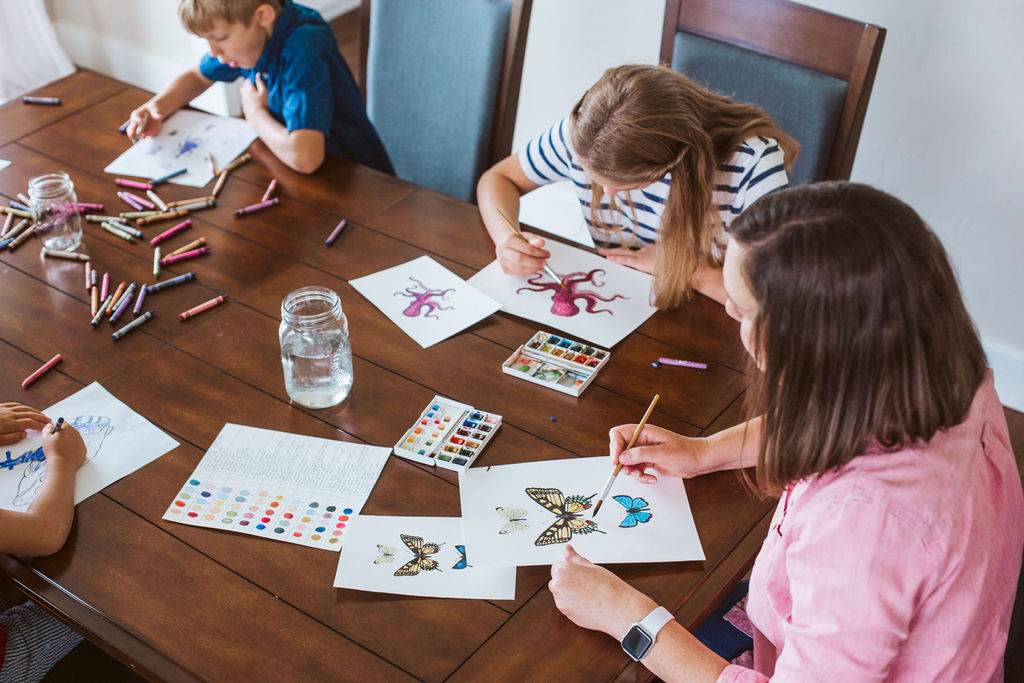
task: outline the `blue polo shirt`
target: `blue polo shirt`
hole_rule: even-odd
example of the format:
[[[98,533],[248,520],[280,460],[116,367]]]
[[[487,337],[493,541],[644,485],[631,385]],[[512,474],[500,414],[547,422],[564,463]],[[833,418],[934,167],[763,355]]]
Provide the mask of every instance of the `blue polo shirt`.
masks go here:
[[[325,135],[325,147],[328,154],[351,160],[393,175],[394,170],[383,144],[368,117],[362,97],[351,71],[340,52],[332,30],[316,10],[284,0],[269,40],[254,69],[231,67],[206,54],[199,64],[200,73],[210,80],[232,82],[240,76],[254,82],[258,72],[267,86],[269,110],[289,131],[304,129],[318,130]]]

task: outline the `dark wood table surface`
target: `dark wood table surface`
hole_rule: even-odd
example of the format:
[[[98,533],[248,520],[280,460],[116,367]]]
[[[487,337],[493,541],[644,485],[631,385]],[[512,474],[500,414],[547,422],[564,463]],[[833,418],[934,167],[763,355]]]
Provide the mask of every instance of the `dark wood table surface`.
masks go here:
[[[435,393],[504,415],[504,425],[478,462],[485,465],[607,454],[607,429],[639,419],[655,391],[663,396],[650,422],[689,435],[712,433],[740,421],[747,368],[736,325],[718,304],[699,296],[678,310],[659,312],[617,346],[607,367],[578,400],[505,375],[499,364],[538,329],[538,324],[499,313],[424,351],[348,285],[349,280],[428,254],[464,279],[494,260],[493,250],[475,207],[357,165],[331,159],[312,177],[290,172],[258,141],[250,148],[255,159],[232,174],[215,209],[194,214],[195,227],[165,244],[171,249],[204,235],[213,254],[167,267],[163,278],[194,270],[198,280],[151,297],[155,319],[114,345],[107,324],[92,330],[82,263],[42,258],[37,239],[0,252],[2,399],[44,408],[96,380],[182,445],[81,503],[68,542],[58,554],[43,558],[0,556],[0,564],[17,586],[140,674],[154,680],[343,680],[358,679],[409,680],[634,680],[648,677],[608,636],[579,629],[557,611],[547,586],[549,567],[520,567],[513,601],[447,600],[377,594],[332,588],[337,553],[163,521],[164,510],[226,422],[383,446],[392,446]],[[29,178],[56,169],[70,173],[80,201],[120,207],[113,178],[102,171],[128,144],[116,128],[151,94],[93,72],[82,71],[33,93],[63,98],[60,107],[28,106],[16,100],[0,108],[0,157],[14,163],[0,174],[3,202],[26,190]],[[717,473],[685,482],[706,561],[612,566],[615,572],[671,610],[692,629],[750,564],[763,539],[773,504],[747,494],[733,473]],[[346,401],[332,409],[308,410],[290,405],[284,389],[277,336],[281,300],[288,291],[310,284],[337,290],[348,316],[354,353],[354,388]],[[460,515],[455,473],[390,458],[363,511],[371,515]],[[83,251],[115,280],[152,281],[150,246],[125,242],[86,223]],[[243,219],[232,218],[231,210],[257,201],[272,177],[278,177],[281,205]],[[182,324],[175,314],[223,292],[229,303]],[[662,355],[708,362],[706,373],[650,365]],[[65,360],[25,391],[19,381],[59,351]],[[170,184],[160,189],[166,202],[203,193]],[[323,241],[342,216],[350,223],[331,249]],[[159,223],[144,229],[149,238],[171,225]]]

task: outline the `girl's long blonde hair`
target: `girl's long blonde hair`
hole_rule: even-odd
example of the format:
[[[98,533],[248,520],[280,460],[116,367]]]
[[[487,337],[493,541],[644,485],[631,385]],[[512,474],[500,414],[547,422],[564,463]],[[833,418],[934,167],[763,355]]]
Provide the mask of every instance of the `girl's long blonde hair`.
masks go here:
[[[749,104],[737,103],[703,88],[681,74],[663,66],[625,65],[609,69],[582,97],[570,114],[570,139],[579,158],[589,170],[624,185],[653,184],[671,173],[669,192],[659,226],[652,294],[656,308],[674,307],[690,296],[690,281],[701,259],[720,267],[711,247],[714,229],[720,220],[712,200],[715,168],[729,160],[744,140],[757,135],[774,138],[783,150],[787,170],[798,155],[800,144],[783,132],[761,109]],[[599,229],[614,232],[622,229],[605,223],[598,215],[604,190],[592,182],[591,221]],[[618,208],[611,196],[612,213]]]

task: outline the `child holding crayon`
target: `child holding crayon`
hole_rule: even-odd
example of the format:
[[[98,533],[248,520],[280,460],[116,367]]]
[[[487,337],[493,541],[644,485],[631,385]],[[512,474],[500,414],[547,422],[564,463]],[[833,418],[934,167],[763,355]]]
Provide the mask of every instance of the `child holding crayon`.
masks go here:
[[[477,186],[481,217],[496,246],[497,260],[506,274],[523,276],[540,271],[550,256],[541,238],[527,234],[527,241],[511,234],[496,211],[516,220],[520,197],[544,184],[570,179],[592,234],[597,241],[618,246],[600,250],[609,260],[654,274],[653,301],[658,308],[676,307],[694,289],[724,303],[721,268],[726,238],[724,230],[741,211],[762,196],[788,184],[786,170],[795,161],[800,145],[785,133],[760,109],[712,93],[667,67],[626,65],[609,69],[578,101],[569,116],[530,142],[522,151],[501,161],[483,174]]]
[[[754,466],[758,490],[782,497],[750,577],[746,613],[754,627],[753,669],[729,664],[699,642],[650,599],[568,548],[565,561],[553,566],[550,586],[557,606],[576,624],[642,645],[654,641],[641,662],[663,680],[714,681],[812,680],[817,681],[925,681],[1002,680],[1004,652],[1024,543],[1024,498],[1004,416],[977,332],[962,301],[956,277],[939,240],[910,207],[877,189],[851,183],[824,183],[785,190],[763,199],[734,221],[723,272],[729,313],[740,322],[740,338],[760,372],[749,398],[759,418],[705,438],[687,438],[659,428],[646,428],[635,447],[623,452],[632,424],[611,430],[611,457],[642,482]],[[653,625],[646,639],[631,625],[643,621]]]
[[[46,462],[46,475],[40,490],[25,512],[0,509],[0,552],[23,555],[48,555],[56,552],[64,545],[74,517],[74,491],[77,468],[86,460],[86,446],[80,434],[66,423],[58,430],[42,412],[16,403],[0,404],[0,445],[7,446],[18,442],[27,435],[28,430],[42,430],[42,447]],[[82,637],[34,603],[29,602],[0,612],[0,681],[37,681],[42,679],[52,666],[81,642]]]
[[[244,116],[267,147],[284,163],[300,173],[313,173],[328,154],[348,159],[390,174],[394,172],[384,146],[368,118],[359,89],[330,28],[317,11],[287,0],[181,0],[178,13],[186,29],[209,42],[210,52],[202,58],[199,65],[175,78],[165,89],[131,113],[127,133],[133,139],[157,134],[164,120],[206,90],[215,81],[231,81],[244,77],[241,93]]]

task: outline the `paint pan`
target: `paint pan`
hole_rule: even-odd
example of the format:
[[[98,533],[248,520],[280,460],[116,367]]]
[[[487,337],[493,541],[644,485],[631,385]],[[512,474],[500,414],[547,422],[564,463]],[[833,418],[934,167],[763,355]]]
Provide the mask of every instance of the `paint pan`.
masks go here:
[[[436,395],[414,424],[406,432],[392,450],[396,455],[412,460],[457,471],[468,469],[478,457],[484,447],[494,435],[501,423],[501,416],[478,410],[472,406],[456,402]]]
[[[578,397],[610,358],[609,351],[544,331],[539,331],[526,343],[517,349],[502,365],[502,372]]]

